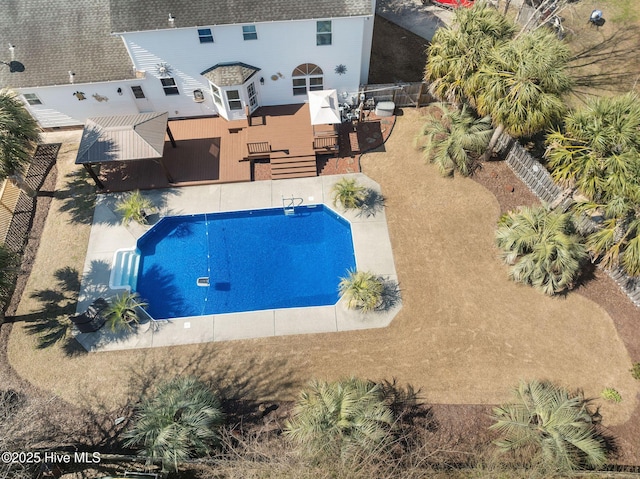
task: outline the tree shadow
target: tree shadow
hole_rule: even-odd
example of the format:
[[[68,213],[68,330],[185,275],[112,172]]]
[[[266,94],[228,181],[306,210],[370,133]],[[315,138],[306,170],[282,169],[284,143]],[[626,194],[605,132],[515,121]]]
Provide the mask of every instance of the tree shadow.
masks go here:
[[[76,302],[76,295],[80,288],[79,273],[74,268],[66,267],[58,270],[53,274],[56,282],[52,288],[36,291],[31,294],[31,298],[39,301],[42,306],[42,310],[33,313],[11,317],[11,322],[21,321],[25,322],[25,329],[28,334],[37,335],[38,339],[37,349],[44,349],[61,343],[63,351],[68,355],[74,355],[84,351],[71,335],[72,324],[68,316],[75,314]]]
[[[586,44],[570,59],[569,67],[575,82],[574,94],[580,98],[587,93],[579,89],[582,87],[621,93],[632,90],[640,72],[638,68],[632,66],[640,64],[640,50],[637,49],[636,40],[640,34],[640,27],[636,25],[626,25],[605,37],[599,35],[582,37],[586,39],[592,38],[592,42]]]
[[[359,206],[359,211],[357,214],[358,217],[369,217],[374,216],[380,211],[382,211],[385,205],[385,200],[384,196],[377,191],[368,187],[365,191],[363,200]]]
[[[93,215],[96,198],[96,189],[85,169],[78,169],[68,173],[65,177],[65,187],[56,191],[54,196],[61,201],[60,211],[64,212],[69,214],[71,223],[84,224],[91,224],[93,219]]]
[[[382,283],[381,303],[375,308],[375,311],[387,311],[395,307],[401,303],[401,291],[398,282],[389,278],[379,277],[379,279]]]

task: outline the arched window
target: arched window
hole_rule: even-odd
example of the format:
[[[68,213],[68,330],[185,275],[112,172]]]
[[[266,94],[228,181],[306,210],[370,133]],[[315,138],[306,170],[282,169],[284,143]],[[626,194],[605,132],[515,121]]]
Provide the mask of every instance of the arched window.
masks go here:
[[[292,77],[293,95],[305,95],[307,91],[322,90],[323,88],[323,72],[321,68],[314,64],[308,63],[297,66],[292,73]]]

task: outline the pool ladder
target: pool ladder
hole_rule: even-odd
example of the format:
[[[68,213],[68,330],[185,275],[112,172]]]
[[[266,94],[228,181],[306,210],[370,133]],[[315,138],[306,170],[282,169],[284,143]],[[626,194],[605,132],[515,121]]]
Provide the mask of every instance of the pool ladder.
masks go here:
[[[285,215],[295,215],[295,207],[300,206],[303,202],[303,198],[296,197],[292,196],[289,198],[285,198],[283,195],[282,199],[283,205],[283,210]]]

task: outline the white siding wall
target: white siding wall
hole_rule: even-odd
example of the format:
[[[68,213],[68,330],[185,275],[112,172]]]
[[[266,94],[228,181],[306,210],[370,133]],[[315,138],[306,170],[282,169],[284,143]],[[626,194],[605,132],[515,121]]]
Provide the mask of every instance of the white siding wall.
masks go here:
[[[256,75],[256,79],[264,78],[265,84],[256,83],[262,105],[277,105],[303,102],[307,97],[293,96],[291,73],[301,63],[314,63],[321,67],[324,74],[324,87],[356,94],[360,83],[367,80],[369,56],[364,57],[363,50],[370,50],[370,38],[373,26],[373,17],[332,18],[332,46],[316,46],[316,20],[286,22],[256,23],[258,40],[243,40],[241,25],[203,26],[212,29],[214,43],[200,44],[196,28],[173,29],[123,34],[124,41],[131,55],[136,69],[147,71],[147,78],[155,77],[160,86],[160,75],[156,72],[158,64],[165,63],[170,66],[181,93],[180,97],[176,96],[153,98],[158,110],[180,111],[180,116],[189,116],[197,114],[190,103],[193,89],[200,88],[206,92],[207,104],[213,105],[206,79],[199,73],[219,63],[240,62],[262,69]],[[341,76],[334,72],[336,65],[347,65],[347,72]],[[275,75],[279,78],[275,81],[270,78]]]
[[[171,118],[213,115],[217,113],[207,80],[199,73],[219,63],[240,62],[262,69],[253,77],[261,104],[265,106],[305,102],[307,96],[293,96],[291,72],[300,64],[313,63],[321,67],[324,74],[324,88],[347,92],[350,97],[355,96],[360,84],[367,82],[373,21],[372,16],[332,19],[332,45],[316,46],[316,20],[284,22],[256,23],[258,39],[243,41],[241,25],[202,26],[213,30],[214,43],[200,44],[196,28],[174,29],[122,34],[136,70],[146,71],[146,78],[116,82],[76,84],[17,89],[21,93],[36,93],[43,104],[27,106],[43,128],[82,125],[88,117],[136,113],[147,111],[168,111]],[[165,95],[157,69],[159,63],[168,63],[179,90],[180,95]],[[146,96],[146,100],[136,100],[130,90],[133,85],[141,86]],[[200,104],[193,101],[194,89],[202,89],[206,100]],[[338,75],[334,70],[340,64],[347,66],[346,74]],[[83,92],[87,99],[80,101],[73,95],[78,91]],[[94,98],[94,93],[109,100],[99,101]],[[260,86],[259,78],[264,78],[265,84]],[[122,96],[117,93],[118,87],[122,89]],[[275,75],[277,80],[270,79]]]

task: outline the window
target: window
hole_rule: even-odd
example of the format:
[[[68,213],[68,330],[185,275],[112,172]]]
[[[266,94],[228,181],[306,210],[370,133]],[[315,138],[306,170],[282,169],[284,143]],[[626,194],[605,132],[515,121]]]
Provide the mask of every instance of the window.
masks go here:
[[[132,86],[131,89],[133,94],[136,99],[142,99],[146,98],[146,97],[141,87],[139,86]]]
[[[242,108],[242,102],[240,98],[239,91],[237,90],[230,90],[226,92],[228,102],[230,111],[231,110],[241,110]]]
[[[293,95],[305,95],[308,90],[314,91],[315,90],[321,90],[324,88],[323,81],[323,72],[321,68],[314,64],[306,63],[295,68],[292,73],[292,77]]]
[[[221,93],[219,88],[212,84],[211,85],[212,93],[214,101],[217,105],[222,106],[223,104],[221,96]]]
[[[209,28],[205,28],[203,29],[198,29],[198,34],[200,43],[214,43],[214,40],[212,34],[212,30]]]
[[[22,95],[29,105],[41,105],[42,103],[37,94],[33,93],[26,93]]]
[[[252,83],[247,86],[247,92],[248,94],[250,107],[252,111],[257,107],[257,96],[254,83]]]
[[[306,79],[304,78],[294,78],[293,81],[293,94],[296,95],[306,95],[307,90],[306,87]]]
[[[255,25],[248,25],[242,27],[243,35],[244,40],[257,40],[257,33]]]
[[[317,45],[332,45],[332,28],[331,21],[317,21]]]
[[[161,81],[165,94],[166,95],[178,95],[179,91],[173,78],[162,78]]]

